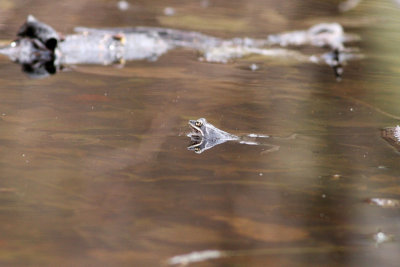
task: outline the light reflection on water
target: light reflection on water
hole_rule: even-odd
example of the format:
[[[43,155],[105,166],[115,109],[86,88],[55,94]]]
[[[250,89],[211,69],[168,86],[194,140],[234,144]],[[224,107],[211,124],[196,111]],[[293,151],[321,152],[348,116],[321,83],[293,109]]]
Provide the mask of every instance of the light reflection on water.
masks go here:
[[[16,65],[1,58],[0,145],[0,163],[2,178],[0,182],[0,225],[2,232],[0,262],[7,266],[24,266],[28,264],[44,266],[157,266],[174,256],[207,250],[238,252],[235,256],[208,261],[209,265],[282,266],[395,266],[399,259],[399,208],[384,209],[367,203],[368,198],[400,198],[398,155],[380,136],[379,128],[395,125],[399,122],[381,111],[398,116],[398,69],[396,37],[393,33],[398,25],[398,11],[388,2],[363,3],[350,14],[338,14],[335,4],[310,1],[291,1],[287,5],[255,1],[212,1],[203,16],[219,23],[214,29],[199,23],[192,28],[222,37],[255,36],[307,27],[313,23],[336,20],[362,36],[361,46],[368,59],[346,66],[343,82],[337,83],[329,67],[303,64],[287,64],[283,61],[245,59],[225,65],[201,63],[191,51],[174,51],[155,62],[133,62],[121,69],[111,67],[81,66],[42,80],[32,80],[24,76]],[[1,25],[4,38],[11,38],[29,12],[68,34],[77,25],[97,27],[137,25],[179,27],[176,20],[181,15],[188,21],[199,21],[205,11],[198,1],[176,2],[138,2],[122,13],[109,1],[71,1],[67,3],[36,1],[24,6],[17,1],[5,12]],[[255,133],[283,137],[296,133],[296,139],[276,139],[270,141],[280,146],[279,151],[262,155],[264,147],[225,143],[199,155],[185,149],[189,143],[187,120],[204,117],[216,126],[235,135]],[[396,238],[377,247],[374,237],[381,231]],[[176,15],[162,19],[165,6],[175,7]],[[372,21],[386,18],[386,24],[368,24],[369,16]],[[247,67],[254,63],[261,67],[255,72]],[[236,27],[225,30],[234,17]]]

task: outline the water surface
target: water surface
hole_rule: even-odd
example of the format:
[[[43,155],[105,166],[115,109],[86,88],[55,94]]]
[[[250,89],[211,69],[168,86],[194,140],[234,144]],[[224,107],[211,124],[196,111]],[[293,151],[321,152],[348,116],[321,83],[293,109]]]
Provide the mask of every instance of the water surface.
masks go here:
[[[214,64],[197,61],[198,55],[194,51],[179,50],[168,53],[155,62],[140,61],[127,63],[122,69],[115,66],[77,66],[46,79],[34,80],[21,73],[19,66],[2,57],[0,61],[0,145],[0,230],[0,263],[5,266],[160,266],[173,256],[208,250],[228,251],[230,256],[193,264],[199,266],[397,266],[400,259],[400,207],[384,208],[368,204],[370,198],[400,199],[400,155],[380,137],[380,128],[399,124],[400,108],[398,38],[400,10],[393,1],[365,1],[348,13],[338,13],[338,1],[263,1],[259,0],[233,1],[132,1],[129,9],[123,12],[117,8],[117,1],[50,1],[1,1],[0,33],[2,39],[11,39],[28,14],[32,14],[62,32],[70,34],[75,26],[102,27],[139,26],[158,26],[195,30],[223,38],[246,36],[261,38],[268,34],[307,28],[316,23],[337,21],[342,24],[346,31],[359,34],[363,40],[356,44],[368,58],[347,64],[342,82],[337,82],[330,67],[255,57],[245,58],[226,64]],[[204,117],[217,127],[236,135],[255,133],[281,137],[297,134],[296,139],[271,139],[271,143],[281,146],[278,152],[262,153],[267,147],[225,143],[199,155],[187,150],[189,143],[187,121]],[[373,237],[380,230],[396,239],[378,245]],[[175,15],[165,16],[164,7],[174,7]],[[256,64],[261,68],[250,71],[250,64]]]

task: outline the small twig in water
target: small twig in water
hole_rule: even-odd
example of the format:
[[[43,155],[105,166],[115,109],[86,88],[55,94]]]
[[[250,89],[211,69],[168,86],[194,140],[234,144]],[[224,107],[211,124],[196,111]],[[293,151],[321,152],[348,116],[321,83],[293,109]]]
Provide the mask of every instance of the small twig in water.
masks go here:
[[[326,246],[324,247],[299,247],[277,248],[260,249],[248,250],[226,251],[214,250],[209,250],[187,253],[189,254],[178,255],[170,258],[165,262],[169,265],[179,265],[184,266],[193,263],[206,261],[216,259],[227,257],[243,256],[256,255],[272,255],[287,254],[285,255],[294,254],[312,254],[329,253],[334,251],[338,252],[343,251],[355,250],[358,249],[353,247],[337,246]]]

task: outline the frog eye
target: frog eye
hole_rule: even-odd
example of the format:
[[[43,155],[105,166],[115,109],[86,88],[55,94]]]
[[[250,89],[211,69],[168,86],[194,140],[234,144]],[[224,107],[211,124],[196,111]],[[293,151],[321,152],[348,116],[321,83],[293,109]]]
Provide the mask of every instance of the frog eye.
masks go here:
[[[204,124],[200,121],[196,121],[195,125],[198,127],[200,127]]]

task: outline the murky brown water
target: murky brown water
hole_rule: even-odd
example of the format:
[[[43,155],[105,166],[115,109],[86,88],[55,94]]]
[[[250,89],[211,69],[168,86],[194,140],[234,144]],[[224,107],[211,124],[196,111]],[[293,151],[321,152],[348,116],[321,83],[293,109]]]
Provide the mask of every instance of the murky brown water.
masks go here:
[[[192,264],[196,266],[398,266],[400,245],[400,207],[384,208],[368,204],[368,198],[400,199],[400,155],[381,138],[379,128],[400,124],[400,63],[398,50],[400,10],[393,1],[366,1],[354,10],[344,14],[337,12],[338,1],[269,1],[253,0],[132,1],[129,11],[117,10],[117,1],[82,0],[78,1],[0,1],[0,33],[2,39],[11,39],[28,14],[33,14],[62,32],[70,33],[75,26],[105,27],[143,25],[191,29],[222,37],[248,36],[261,37],[271,33],[306,28],[315,23],[337,21],[349,32],[357,33],[364,39],[358,44],[367,58],[346,67],[342,83],[335,82],[332,70],[324,66],[257,58],[242,59],[226,65],[198,62],[196,53],[182,50],[174,51],[153,62],[130,62],[123,68],[95,66],[81,66],[42,80],[30,79],[20,72],[20,67],[4,57],[0,58],[0,145],[0,233],[0,266],[160,266],[173,256],[208,250],[228,251],[229,257]],[[189,142],[187,120],[204,117],[216,126],[233,134],[257,133],[283,137],[298,133],[297,138],[270,140],[281,149],[272,153],[262,154],[265,147],[226,143],[198,155],[186,149]],[[380,230],[395,239],[377,246],[373,237]],[[165,16],[162,11],[168,6],[175,8],[175,16]],[[248,69],[253,62],[261,67],[256,72]]]

